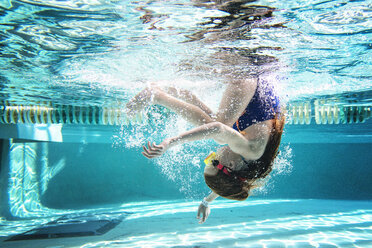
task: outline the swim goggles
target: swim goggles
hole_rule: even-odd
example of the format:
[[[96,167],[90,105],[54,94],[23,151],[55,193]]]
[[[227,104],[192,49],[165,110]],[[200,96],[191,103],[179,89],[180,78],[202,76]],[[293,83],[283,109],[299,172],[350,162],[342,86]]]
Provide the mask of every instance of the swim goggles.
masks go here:
[[[212,152],[204,161],[205,164],[207,165],[211,165],[215,167],[219,170],[220,170],[225,174],[228,176],[233,176],[239,180],[243,182],[246,181],[246,178],[240,177],[241,176],[232,175],[226,166],[224,166],[220,163],[219,162],[216,158],[217,158],[217,156],[215,152]]]

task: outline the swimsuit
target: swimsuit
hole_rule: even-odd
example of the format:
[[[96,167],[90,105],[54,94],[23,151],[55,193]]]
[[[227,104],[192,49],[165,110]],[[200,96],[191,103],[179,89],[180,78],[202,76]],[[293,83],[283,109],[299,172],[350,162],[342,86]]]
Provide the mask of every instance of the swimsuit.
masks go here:
[[[264,83],[259,80],[257,86],[255,93],[245,110],[236,122],[232,127],[234,129],[241,132],[246,128],[254,124],[275,118],[276,114],[280,112],[279,100],[278,96],[275,95],[273,87],[266,82]]]
[[[243,130],[252,125],[261,122],[277,118],[277,114],[280,113],[280,105],[278,96],[275,95],[273,87],[266,82],[258,81],[256,90],[254,95],[242,114],[234,124],[232,128],[244,134]],[[242,159],[246,167],[246,168],[240,171],[234,172],[229,172],[226,167],[220,164],[214,153],[208,156],[204,161],[206,165],[210,162],[225,174],[229,176],[231,175],[240,180],[243,181],[260,178],[264,178],[272,169],[272,160],[275,158],[280,141],[279,139],[272,144],[273,136],[278,134],[272,133],[268,142],[269,146],[267,145],[263,154],[259,159],[252,161],[246,161],[243,156]],[[270,162],[266,160],[270,158]]]
[[[256,90],[254,95],[243,113],[232,127],[244,135],[245,133],[243,130],[252,125],[261,122],[277,118],[277,114],[280,113],[280,105],[278,96],[275,95],[273,87],[266,82],[265,83],[258,81]],[[246,161],[243,156],[242,159],[246,167],[246,168],[238,172],[241,177],[247,179],[263,178],[272,170],[272,161],[275,157],[277,153],[277,148],[279,147],[280,139],[278,144],[271,144],[275,133],[272,133],[266,147],[263,155],[259,159],[251,161]],[[271,149],[273,146],[274,150]]]

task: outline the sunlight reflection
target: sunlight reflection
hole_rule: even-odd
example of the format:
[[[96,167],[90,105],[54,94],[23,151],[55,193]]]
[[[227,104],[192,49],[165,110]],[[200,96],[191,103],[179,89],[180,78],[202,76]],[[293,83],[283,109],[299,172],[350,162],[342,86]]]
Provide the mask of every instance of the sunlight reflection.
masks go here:
[[[199,206],[199,202],[167,201],[160,202],[156,201],[154,202],[134,203],[130,203],[121,205],[122,208],[125,208],[135,206],[129,210],[134,213],[126,219],[132,219],[157,216],[171,214],[191,212],[195,212],[198,206]],[[241,207],[261,205],[265,205],[269,204],[287,202],[295,202],[298,200],[256,200],[252,201],[240,202],[226,201],[222,200],[213,206],[213,209],[220,209],[229,208],[229,209]]]
[[[218,200],[213,204],[212,215],[204,225],[198,225],[195,216],[199,202],[168,201],[135,202],[123,204],[119,207],[93,209],[88,212],[110,217],[116,214],[128,213],[128,217],[116,228],[98,240],[86,239],[85,245],[76,247],[92,248],[105,247],[241,247],[350,247],[369,247],[372,243],[372,208],[369,202],[306,200],[265,200],[253,199],[241,203],[227,200]],[[6,235],[19,233],[47,223],[55,217],[16,221],[1,221],[2,231]],[[73,216],[84,216],[88,211],[74,211]]]
[[[264,247],[344,247],[354,243],[363,242],[372,243],[372,209],[355,209],[351,211],[342,211],[326,213],[320,213],[316,210],[319,202],[308,200],[277,200],[273,201],[263,200],[256,200],[238,203],[223,200],[217,201],[213,208],[214,213],[218,209],[228,209],[241,207],[246,213],[252,211],[256,214],[262,207],[254,208],[254,206],[270,204],[269,210],[274,211],[266,217],[259,216],[240,218],[231,214],[228,218],[215,214],[208,224],[201,226],[189,225],[185,217],[175,217],[174,213],[181,214],[195,211],[197,203],[193,202],[163,202],[159,205],[145,204],[127,210],[134,212],[134,214],[126,220],[134,221],[139,226],[137,219],[145,217],[152,217],[144,229],[148,228],[150,234],[144,233],[130,236],[124,235],[117,237],[115,240],[85,244],[83,248],[94,247],[175,247],[188,247],[192,246],[211,247]],[[301,214],[294,211],[299,211],[298,206],[307,206],[314,203],[309,214],[305,209]],[[285,204],[286,213],[280,213],[276,216],[276,211],[280,212],[281,204]],[[218,225],[209,224],[219,217],[216,223],[223,223]],[[157,220],[162,223],[162,227],[159,229]]]

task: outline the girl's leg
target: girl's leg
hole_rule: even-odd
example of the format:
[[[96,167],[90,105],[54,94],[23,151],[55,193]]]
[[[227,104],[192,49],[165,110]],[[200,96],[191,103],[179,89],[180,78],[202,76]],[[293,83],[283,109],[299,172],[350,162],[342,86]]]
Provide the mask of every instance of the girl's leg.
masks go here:
[[[218,112],[216,115],[201,101],[191,92],[187,90],[183,89],[178,89],[174,87],[167,87],[166,90],[169,94],[177,98],[179,98],[198,107],[211,117],[214,121],[218,121],[230,126],[236,121],[245,109],[254,95],[257,85],[257,79],[253,78],[242,80],[233,80],[229,82],[221,101]]]
[[[242,80],[235,80],[230,82],[227,87],[224,94],[219,107],[218,111],[216,115],[216,120],[225,124],[231,127],[237,119],[238,119],[245,109],[249,103],[255,93],[257,86],[257,79],[253,78]]]
[[[195,95],[190,91],[185,89],[178,89],[174,87],[166,87],[164,90],[169,94],[188,103],[192,104],[198,107],[208,115],[212,118],[213,118],[214,114],[212,110],[206,105]]]
[[[213,121],[213,119],[199,107],[187,102],[181,100],[167,93],[158,87],[153,86],[144,89],[131,100],[127,103],[128,115],[134,115],[137,111],[141,111],[146,105],[154,104],[158,104],[167,108],[173,111],[191,123],[198,126],[208,123]]]
[[[146,105],[153,104],[158,104],[168,108],[177,113],[191,123],[198,126],[214,121],[218,121],[230,126],[236,121],[245,109],[255,92],[257,85],[257,79],[250,78],[252,79],[230,81],[225,91],[215,118],[214,118],[211,110],[191,93],[191,92],[184,90],[182,94],[177,93],[177,89],[170,89],[168,94],[158,87],[154,86],[146,88],[142,91],[130,101],[128,102],[127,107],[129,111],[129,114],[142,110]],[[186,100],[183,101],[173,96],[175,95]]]

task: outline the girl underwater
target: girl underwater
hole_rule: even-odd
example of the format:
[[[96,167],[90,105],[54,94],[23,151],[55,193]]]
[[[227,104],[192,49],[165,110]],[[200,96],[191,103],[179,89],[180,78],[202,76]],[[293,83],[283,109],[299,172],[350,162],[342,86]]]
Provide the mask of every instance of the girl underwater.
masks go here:
[[[212,139],[221,145],[225,145],[209,156],[205,161],[204,178],[207,185],[212,191],[199,205],[197,216],[199,223],[204,223],[210,214],[209,203],[219,196],[229,199],[241,201],[247,199],[252,189],[256,186],[255,181],[266,177],[272,169],[274,159],[277,155],[285,120],[284,115],[281,110],[279,99],[275,94],[273,87],[268,83],[253,77],[245,80],[232,80],[228,82],[217,112],[213,113],[204,103],[188,90],[171,87],[161,88],[154,84],[144,89],[128,102],[127,106],[129,115],[141,110],[147,106],[157,104],[166,107],[182,117],[196,127],[175,137],[167,138],[159,144],[152,143],[148,140],[147,147],[143,146],[143,155],[150,159],[160,156],[170,148],[179,144],[204,139]]]

